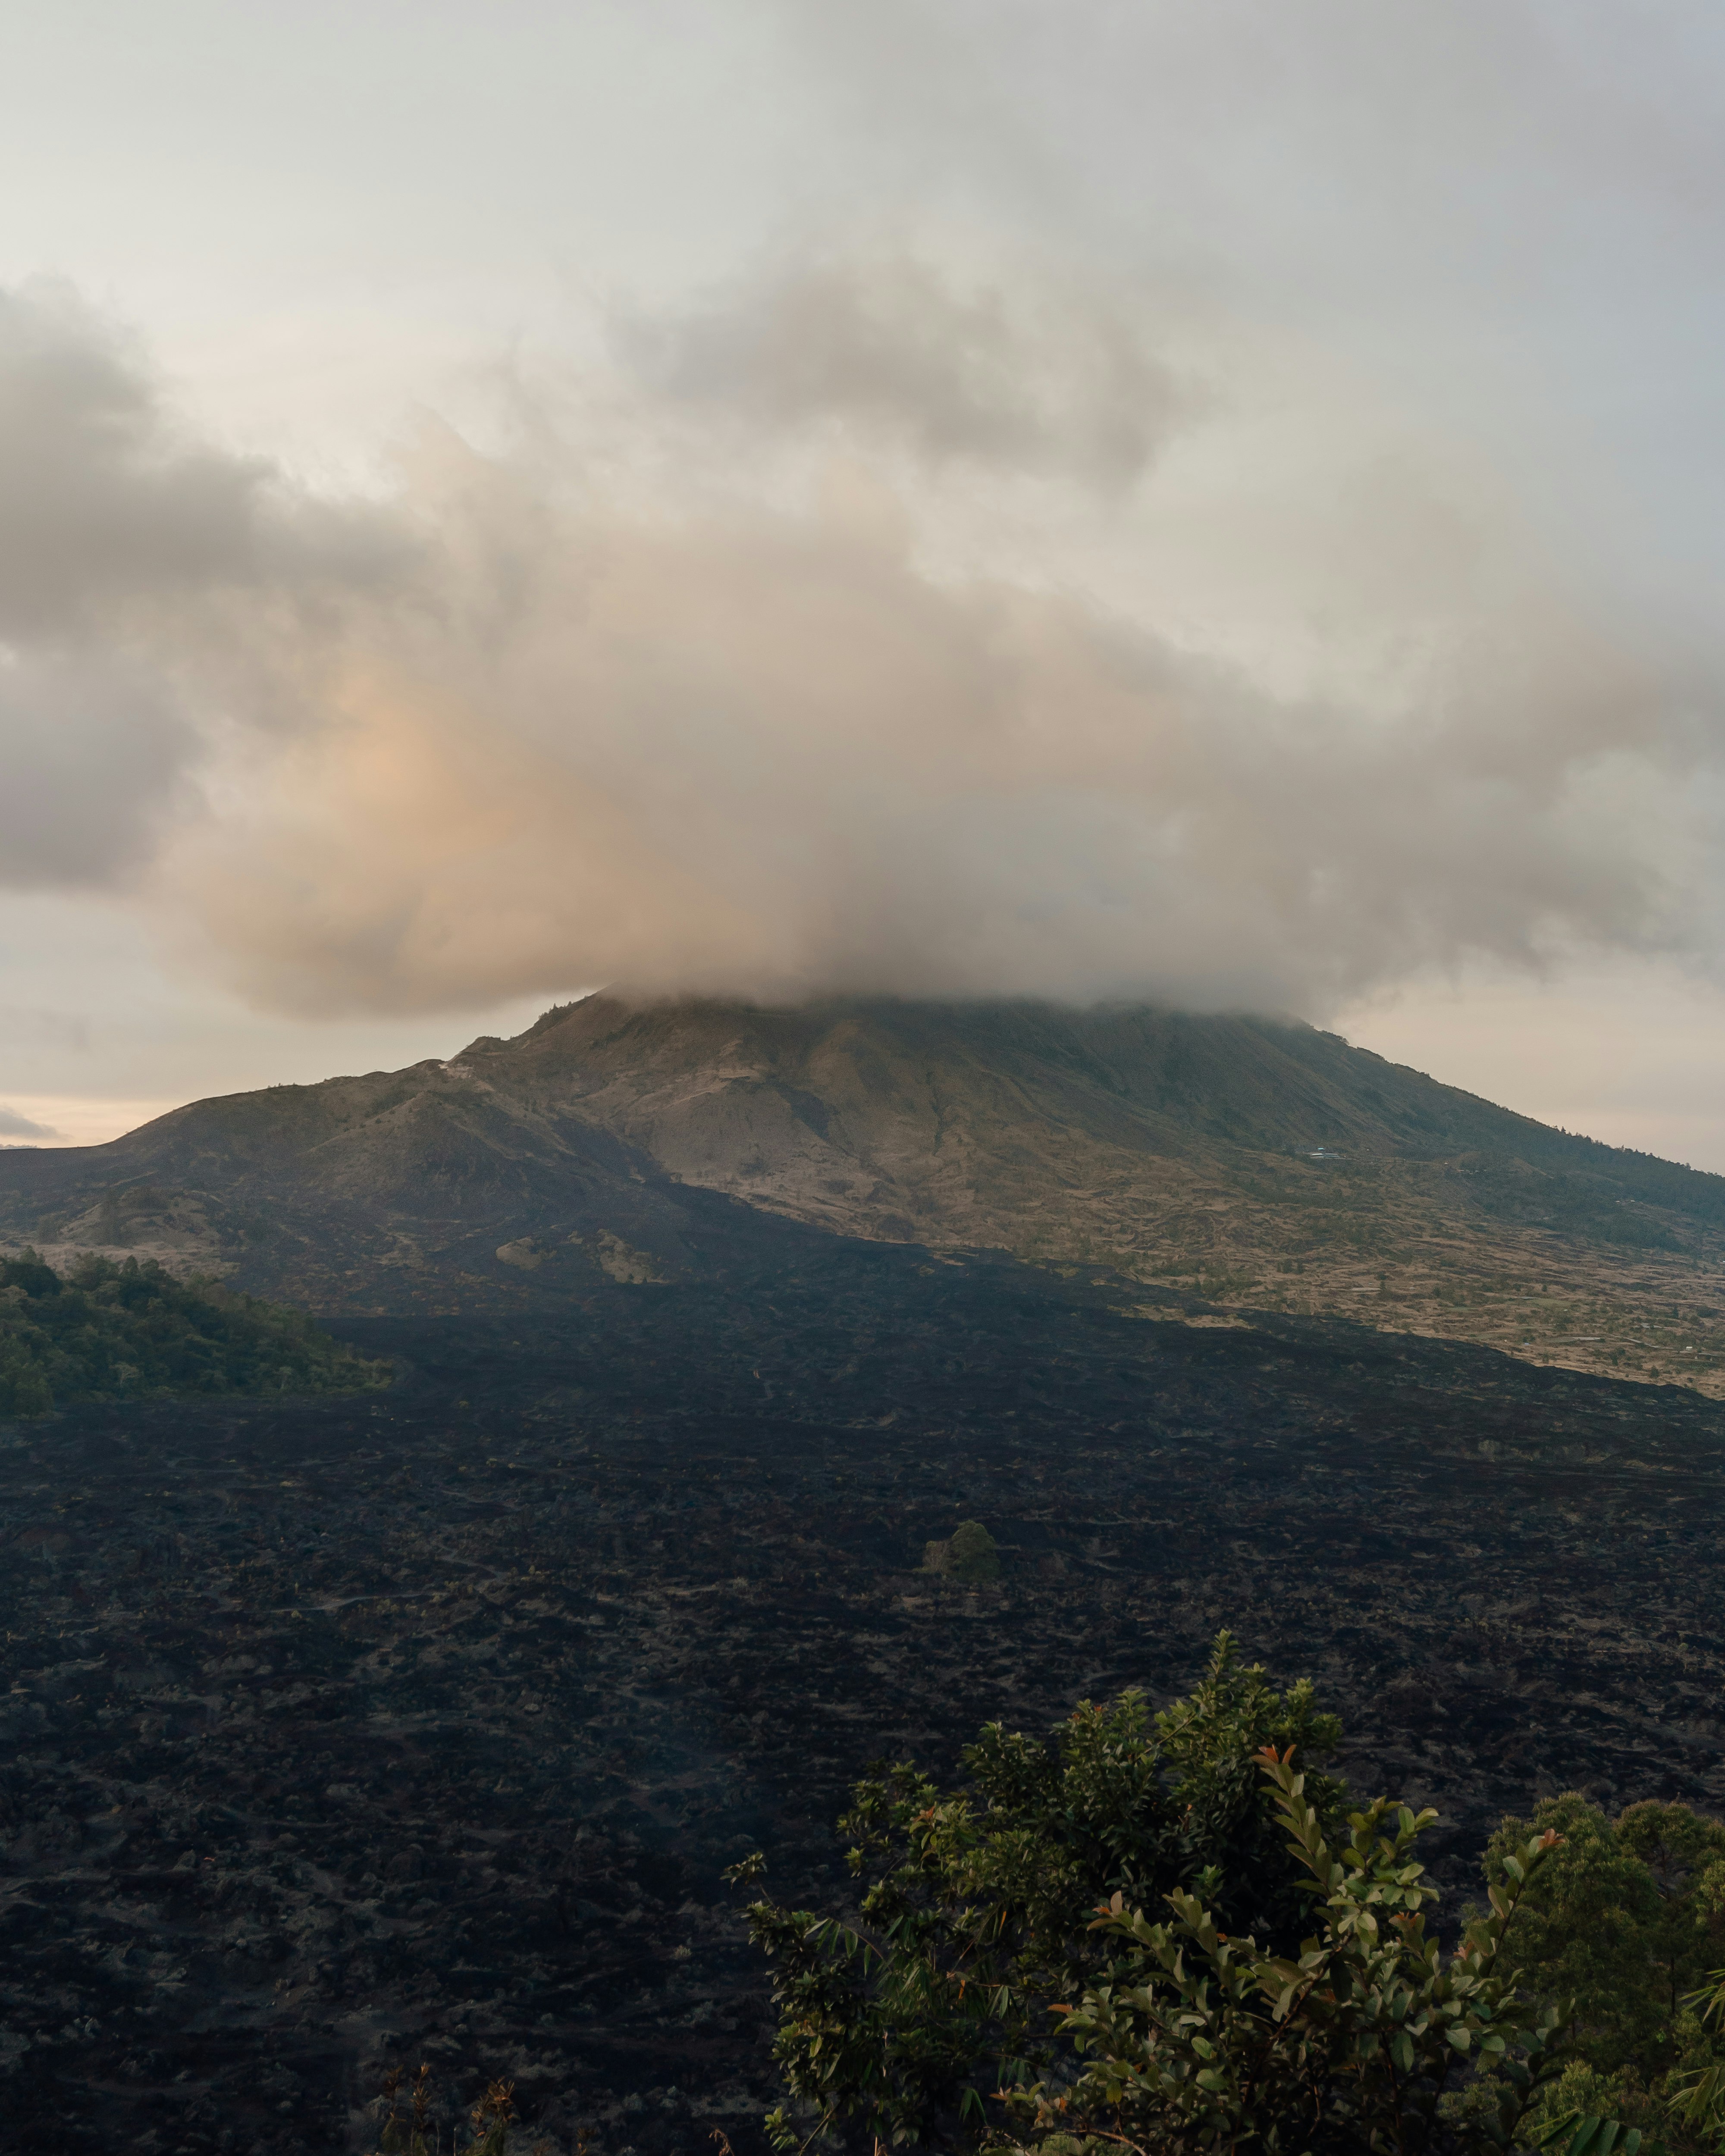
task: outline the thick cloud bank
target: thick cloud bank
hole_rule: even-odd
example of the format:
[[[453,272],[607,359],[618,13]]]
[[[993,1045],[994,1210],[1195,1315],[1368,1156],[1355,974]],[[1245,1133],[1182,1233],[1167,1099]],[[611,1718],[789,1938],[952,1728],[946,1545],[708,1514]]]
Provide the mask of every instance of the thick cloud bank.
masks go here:
[[[1532,962],[1583,945],[1701,951],[1715,929],[1718,739],[1706,672],[1651,664],[1628,618],[1579,598],[1466,463],[1228,323],[1099,296],[1020,264],[984,273],[895,248],[793,258],[677,320],[626,324],[610,372],[522,392],[516,444],[486,453],[430,429],[382,502],[323,501],[273,470],[190,438],[127,343],[59,291],[21,290],[0,303],[0,880],[18,888],[126,882],[255,1002],[308,1013],[427,1009],[597,983],[791,996],[823,989],[1118,996],[1310,1010],[1477,952]]]

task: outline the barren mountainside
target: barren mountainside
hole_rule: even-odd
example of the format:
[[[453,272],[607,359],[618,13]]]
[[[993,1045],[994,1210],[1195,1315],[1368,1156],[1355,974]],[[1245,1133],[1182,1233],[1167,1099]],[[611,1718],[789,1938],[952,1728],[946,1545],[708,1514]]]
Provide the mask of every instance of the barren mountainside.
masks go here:
[[[449,1061],[193,1103],[105,1147],[0,1152],[0,1236],[61,1252],[135,1250],[325,1310],[498,1308],[608,1287],[710,1276],[797,1224],[828,1233],[943,1246],[999,1246],[1042,1264],[1101,1265],[1212,1306],[1337,1312],[1393,1327],[1490,1341],[1533,1358],[1725,1385],[1713,1342],[1725,1299],[1725,1180],[1551,1129],[1300,1024],[1132,1009],[850,1000],[786,1009],[693,1001],[635,1006],[602,995],[552,1011],[516,1040],[480,1039]]]

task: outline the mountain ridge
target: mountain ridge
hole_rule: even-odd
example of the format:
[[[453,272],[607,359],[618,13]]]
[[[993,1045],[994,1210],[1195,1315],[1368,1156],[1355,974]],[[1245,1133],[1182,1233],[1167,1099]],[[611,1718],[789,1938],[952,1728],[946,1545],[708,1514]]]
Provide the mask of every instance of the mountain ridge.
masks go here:
[[[1092,1265],[1234,1308],[1284,1308],[1476,1339],[1584,1366],[1725,1386],[1712,1327],[1725,1302],[1725,1178],[1556,1130],[1296,1021],[1119,1007],[845,998],[783,1008],[701,999],[638,1004],[603,993],[553,1009],[512,1040],[482,1035],[448,1060],[193,1102],[105,1147],[0,1154],[0,1238],[75,1250],[136,1251],[319,1308],[470,1308],[707,1276],[742,1245],[757,1251],[811,1231],[952,1248],[997,1248],[1039,1265]]]

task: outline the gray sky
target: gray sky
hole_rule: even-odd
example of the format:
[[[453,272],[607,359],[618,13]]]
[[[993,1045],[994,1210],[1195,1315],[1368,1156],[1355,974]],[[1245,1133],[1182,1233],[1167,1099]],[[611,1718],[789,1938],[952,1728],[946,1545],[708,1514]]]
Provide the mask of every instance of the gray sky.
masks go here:
[[[600,980],[787,994],[825,987],[1122,995],[1293,1009],[1534,1114],[1723,1169],[1719,576],[1725,23],[1702,5],[1309,0],[1309,4],[784,4],[158,6],[0,4],[0,1138],[99,1138],[196,1095],[440,1054]]]

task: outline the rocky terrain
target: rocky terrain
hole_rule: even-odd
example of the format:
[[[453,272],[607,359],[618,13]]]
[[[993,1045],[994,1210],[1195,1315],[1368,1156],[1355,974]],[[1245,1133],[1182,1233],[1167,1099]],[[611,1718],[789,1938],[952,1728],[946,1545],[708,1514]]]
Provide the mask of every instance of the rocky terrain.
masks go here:
[[[1348,1723],[1352,1779],[1441,1807],[1437,1854],[1453,1890],[1499,1812],[1574,1784],[1613,1805],[1658,1794],[1725,1809],[1725,1620],[1717,1556],[1725,1488],[1725,1411],[1692,1391],[1543,1370],[1483,1349],[1271,1313],[1250,1325],[1100,1270],[1064,1279],[993,1257],[863,1243],[765,1220],[724,1277],[625,1286],[597,1269],[535,1306],[450,1317],[349,1316],[337,1329],[403,1369],[390,1393],[333,1401],[82,1409],[0,1431],[0,1592],[9,1691],[0,1691],[0,2119],[18,2152],[338,2151],[368,2147],[366,2106],[389,2065],[430,2061],[451,2104],[501,2073],[550,2148],[606,2156],[705,2148],[716,2123],[747,2156],[768,2088],[764,1991],[719,1873],[758,1844],[781,1895],[834,1900],[845,1889],[830,1824],[849,1779],[875,1756],[910,1751],[946,1768],[983,1717],[1042,1727],[1086,1693],[1184,1689],[1224,1622],[1283,1678],[1309,1672]],[[972,1589],[917,1569],[927,1544],[973,1517],[999,1542],[1002,1580]]]
[[[1136,1009],[1084,1012],[1028,1004],[833,1004],[792,1011],[694,1002],[634,1008],[602,996],[552,1012],[516,1040],[479,1040],[449,1061],[196,1103],[102,1148],[0,1151],[0,1242],[38,1244],[62,1265],[82,1251],[133,1252],[317,1311],[420,1312],[551,1308],[603,1284],[721,1278],[752,1214],[798,1220],[828,1232],[951,1248],[995,1247],[1046,1265],[1100,1265],[1234,1307],[1343,1315],[1404,1332],[1490,1343],[1536,1362],[1681,1383],[1725,1397],[1725,1180],[1552,1130],[1301,1025]]]

